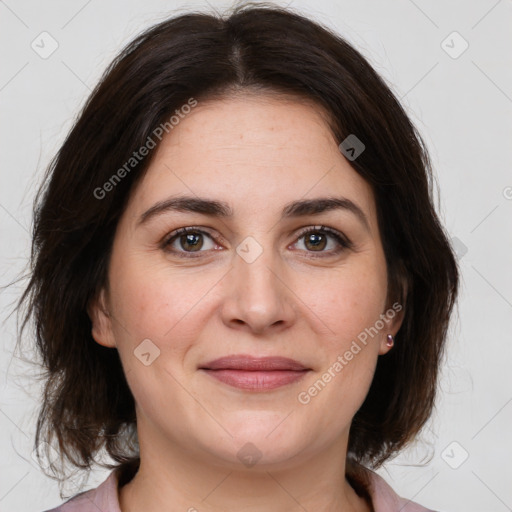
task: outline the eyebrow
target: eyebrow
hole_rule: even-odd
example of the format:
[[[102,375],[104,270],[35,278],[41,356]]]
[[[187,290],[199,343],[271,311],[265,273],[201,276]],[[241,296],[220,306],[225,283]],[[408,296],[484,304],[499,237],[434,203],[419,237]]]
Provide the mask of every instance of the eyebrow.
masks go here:
[[[147,222],[152,218],[171,211],[182,212],[189,212],[201,214],[217,218],[224,218],[228,219],[233,217],[233,211],[228,203],[221,201],[191,196],[181,196],[170,198],[159,202],[152,206],[140,216],[137,224],[138,226]],[[349,199],[342,197],[322,197],[318,198],[294,201],[284,206],[281,215],[281,219],[287,219],[315,215],[319,215],[325,212],[336,210],[345,210],[350,212],[356,216],[368,231],[370,231],[369,222],[366,215],[359,206]]]

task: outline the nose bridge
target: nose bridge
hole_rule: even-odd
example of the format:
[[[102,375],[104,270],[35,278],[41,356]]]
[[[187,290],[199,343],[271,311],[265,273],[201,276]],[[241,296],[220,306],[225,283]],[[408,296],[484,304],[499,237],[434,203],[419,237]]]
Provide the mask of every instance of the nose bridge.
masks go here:
[[[279,321],[287,320],[292,311],[284,282],[284,276],[279,275],[281,266],[279,262],[279,253],[275,251],[271,234],[246,236],[236,248],[236,253],[233,258],[233,267],[230,279],[229,296],[224,297],[230,306],[224,309],[230,320],[242,321],[255,330],[260,330]]]
[[[271,235],[248,235],[236,248],[237,257],[234,257],[235,274],[241,285],[252,291],[257,291],[265,292],[269,288],[274,289],[277,283],[273,282],[277,279],[273,270],[278,264],[278,255],[275,253]]]

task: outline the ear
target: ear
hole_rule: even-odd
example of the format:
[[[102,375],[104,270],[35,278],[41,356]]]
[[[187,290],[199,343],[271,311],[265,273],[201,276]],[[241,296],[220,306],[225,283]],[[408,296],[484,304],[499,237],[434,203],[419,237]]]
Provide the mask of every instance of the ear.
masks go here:
[[[387,354],[394,347],[389,347],[387,344],[387,335],[390,334],[395,338],[402,325],[405,316],[407,293],[407,284],[404,278],[401,281],[401,297],[399,301],[396,301],[389,305],[383,314],[383,317],[385,325],[381,332],[380,340],[379,355]]]
[[[112,317],[108,310],[107,305],[105,290],[102,288],[98,296],[91,299],[87,306],[87,312],[92,324],[92,336],[97,343],[103,346],[111,348],[115,348],[116,346],[115,338],[113,334],[112,323]]]

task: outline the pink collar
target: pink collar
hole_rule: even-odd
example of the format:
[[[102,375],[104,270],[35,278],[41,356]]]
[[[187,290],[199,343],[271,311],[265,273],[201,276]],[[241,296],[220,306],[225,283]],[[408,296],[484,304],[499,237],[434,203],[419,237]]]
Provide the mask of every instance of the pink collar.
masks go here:
[[[96,512],[99,510],[106,512],[121,512],[118,495],[118,474],[117,470],[113,470],[105,481],[96,488],[81,493],[72,498],[60,506],[46,512]],[[369,475],[370,481],[370,486],[369,491],[372,501],[374,512],[433,512],[412,501],[400,498],[383,478],[372,470],[366,469]]]

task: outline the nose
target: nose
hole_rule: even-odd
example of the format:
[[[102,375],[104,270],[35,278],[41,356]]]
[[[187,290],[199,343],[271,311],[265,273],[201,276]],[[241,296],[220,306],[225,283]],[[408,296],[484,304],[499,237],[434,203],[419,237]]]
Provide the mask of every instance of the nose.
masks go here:
[[[253,242],[238,248],[238,252],[234,254],[231,271],[225,276],[225,283],[222,310],[223,322],[231,328],[235,328],[256,334],[263,334],[270,330],[274,333],[279,332],[289,327],[294,322],[297,308],[294,303],[297,299],[290,287],[288,272],[289,271],[269,244],[257,243]]]

